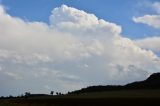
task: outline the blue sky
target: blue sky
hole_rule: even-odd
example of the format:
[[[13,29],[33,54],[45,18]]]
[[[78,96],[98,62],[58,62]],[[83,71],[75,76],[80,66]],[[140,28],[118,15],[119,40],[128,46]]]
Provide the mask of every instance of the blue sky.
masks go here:
[[[96,0],[47,0],[15,0],[2,0],[2,4],[6,6],[8,8],[7,12],[13,16],[20,17],[26,20],[33,21],[41,21],[45,22],[49,22],[48,16],[49,17],[53,8],[61,6],[63,4],[74,7],[78,9],[83,10],[87,12],[95,14],[98,18],[101,18],[107,20],[107,21],[115,23],[121,26],[122,26],[123,32],[122,30],[122,35],[130,38],[133,39],[143,38],[147,36],[159,36],[160,32],[160,30],[159,29],[155,29],[151,27],[141,24],[137,24],[133,22],[132,17],[135,16],[141,16],[145,14],[151,13],[153,14],[154,13],[151,8],[147,8],[144,4],[144,6],[139,5],[147,2],[154,2],[159,0],[100,0],[102,1]]]
[[[0,0],[0,71],[0,95],[10,95],[8,94],[17,95],[29,91],[32,93],[48,93],[52,90],[65,93],[74,90],[91,85],[124,84],[135,81],[145,80],[149,75],[156,72],[160,72],[160,4],[160,0]]]

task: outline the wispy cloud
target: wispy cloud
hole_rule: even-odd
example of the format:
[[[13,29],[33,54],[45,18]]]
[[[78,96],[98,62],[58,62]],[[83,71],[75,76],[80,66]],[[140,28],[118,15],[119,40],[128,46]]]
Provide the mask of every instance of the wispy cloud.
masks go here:
[[[141,23],[146,24],[152,27],[159,29],[160,27],[160,15],[144,15],[146,16],[138,17],[133,17],[133,21],[137,23]]]

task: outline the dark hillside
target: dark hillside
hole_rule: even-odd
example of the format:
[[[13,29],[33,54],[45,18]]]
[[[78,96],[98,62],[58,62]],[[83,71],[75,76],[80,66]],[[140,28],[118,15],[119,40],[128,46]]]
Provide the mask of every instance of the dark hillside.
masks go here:
[[[160,73],[155,73],[150,76],[150,77],[143,81],[135,82],[128,84],[123,87],[126,89],[160,89]]]
[[[111,85],[101,86],[103,85],[97,86],[92,86],[85,88],[83,88],[83,89],[71,92],[72,94],[76,93],[80,93],[95,92],[110,91],[125,90],[127,90],[134,89],[132,90],[137,89],[160,89],[160,73],[155,73],[151,75],[150,76],[150,77],[143,81],[140,81],[127,84],[123,86],[119,85]]]
[[[28,96],[18,97],[4,98],[0,99],[0,106],[111,106],[115,105],[117,106],[121,105],[126,106],[160,106],[160,73],[155,73],[150,76],[150,77],[143,81],[135,82],[122,86],[109,85],[105,86],[92,86],[75,91],[65,95],[55,95],[35,94],[29,94]]]

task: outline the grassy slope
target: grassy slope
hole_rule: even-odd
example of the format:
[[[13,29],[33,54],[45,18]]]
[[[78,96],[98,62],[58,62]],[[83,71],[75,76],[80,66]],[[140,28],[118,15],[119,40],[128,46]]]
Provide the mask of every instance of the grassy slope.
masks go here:
[[[71,95],[66,96],[64,97],[73,98],[151,98],[156,97],[160,98],[160,89],[156,90],[129,90],[113,91],[100,92],[86,93],[78,94],[76,95],[77,94]]]
[[[87,103],[94,102],[99,103],[101,102],[108,101],[108,104],[110,101],[114,103],[114,101],[121,102],[120,100],[124,101],[129,100],[133,100],[138,103],[137,98],[141,98],[145,101],[151,100],[153,98],[158,98],[158,101],[160,101],[160,89],[158,90],[129,90],[115,91],[99,92],[89,93],[77,94],[71,95],[57,96],[39,97],[29,98],[26,100],[27,99],[22,99],[6,100],[0,100],[0,106],[34,106],[52,106],[54,104],[63,104],[63,101],[65,104],[68,103],[72,104],[72,102],[77,103]],[[104,98],[104,101],[103,100]],[[100,101],[97,101],[98,100]]]

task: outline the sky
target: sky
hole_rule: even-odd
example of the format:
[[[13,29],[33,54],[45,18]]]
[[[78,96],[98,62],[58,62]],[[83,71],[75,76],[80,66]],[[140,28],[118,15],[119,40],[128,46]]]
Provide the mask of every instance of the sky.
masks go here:
[[[65,93],[74,90],[93,85],[122,84],[146,79],[149,75],[156,72],[160,72],[160,4],[160,0],[86,0],[10,0],[1,0],[0,3],[0,86],[0,96],[15,95],[20,95],[25,92],[38,93],[50,93],[51,90]]]

